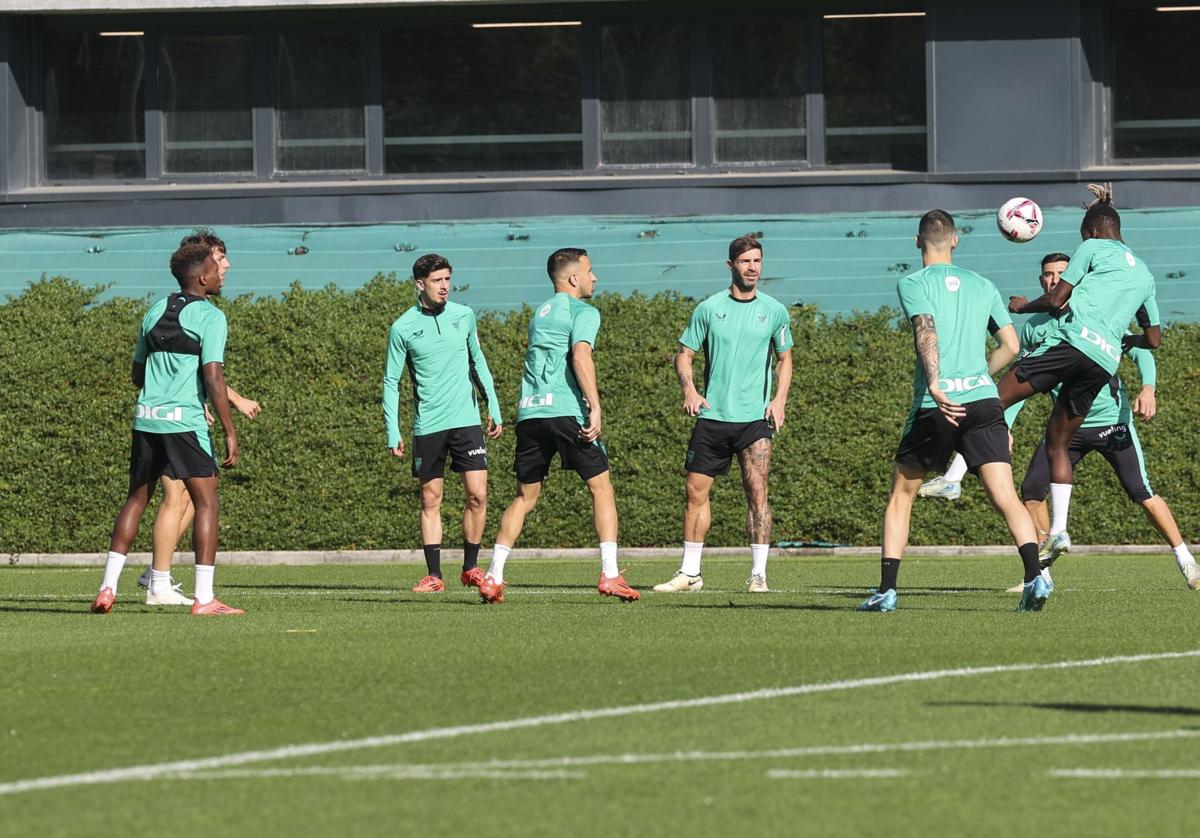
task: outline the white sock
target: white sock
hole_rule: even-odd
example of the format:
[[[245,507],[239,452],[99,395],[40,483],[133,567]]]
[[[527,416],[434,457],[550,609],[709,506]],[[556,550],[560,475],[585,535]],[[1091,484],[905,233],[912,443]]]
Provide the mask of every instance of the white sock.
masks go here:
[[[952,483],[960,483],[967,472],[967,465],[965,460],[960,453],[956,453],[949,467],[943,476],[945,481]]]
[[[1186,543],[1187,542],[1183,542],[1172,548],[1174,554],[1178,565],[1182,570],[1195,561]]]
[[[1050,537],[1067,530],[1067,524],[1070,500],[1073,484],[1052,483],[1050,484],[1051,498],[1051,512],[1052,518],[1050,532]]]
[[[504,565],[510,553],[512,548],[496,543],[498,544],[494,544],[492,556],[486,575],[490,577],[497,583],[503,583],[503,573]]]
[[[101,589],[106,588],[110,588],[115,595],[117,591],[119,577],[126,561],[126,556],[122,554],[110,551],[107,556]]]
[[[171,571],[160,571],[151,569],[151,579],[150,592],[155,594],[162,593],[167,593],[171,587]]]
[[[690,576],[696,576],[700,575],[701,560],[703,547],[703,542],[693,542],[683,541],[683,557],[680,572]]]
[[[196,565],[195,570],[195,602],[202,605],[209,603],[214,599],[213,584],[215,567],[211,565]]]
[[[762,576],[765,580],[766,574],[766,568],[769,548],[769,544],[755,544],[751,544],[752,565],[751,576]]]
[[[617,563],[617,542],[600,542],[599,546],[601,562],[602,566],[601,571],[604,576],[609,579],[615,578],[620,575]]]

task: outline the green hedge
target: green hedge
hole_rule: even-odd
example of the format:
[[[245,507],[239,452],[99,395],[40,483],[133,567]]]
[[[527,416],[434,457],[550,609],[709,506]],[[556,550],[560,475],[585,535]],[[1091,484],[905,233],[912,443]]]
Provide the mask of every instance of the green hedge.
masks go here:
[[[220,302],[231,322],[226,378],[265,408],[256,422],[239,419],[243,460],[222,479],[222,547],[226,549],[389,548],[418,547],[418,496],[408,460],[396,461],[385,450],[379,399],[388,325],[415,298],[411,283],[379,277],[357,291],[293,289],[281,298],[237,298]],[[147,300],[116,299],[96,304],[100,290],[53,278],[0,305],[0,552],[102,551],[125,491],[130,419],[135,394],[128,380],[133,335]],[[776,442],[771,488],[776,540],[815,540],[853,544],[876,544],[892,456],[911,396],[912,336],[890,310],[830,320],[808,307],[793,307],[795,373],[786,425]],[[608,294],[595,300],[604,317],[596,355],[624,545],[669,545],[679,542],[683,497],[682,460],[690,429],[671,364],[674,347],[696,301],[679,295],[623,298]],[[1154,486],[1171,502],[1186,536],[1200,533],[1200,512],[1193,501],[1200,472],[1200,436],[1190,410],[1200,402],[1200,325],[1172,326],[1160,351],[1160,416],[1140,429]],[[1156,536],[1121,491],[1104,460],[1092,456],[1080,467],[1071,530],[1083,542],[1155,542]],[[1005,543],[1008,535],[975,481],[969,480],[961,501],[920,503],[913,517],[913,543]],[[585,546],[593,543],[588,494],[573,474],[554,472],[520,542],[527,546]],[[513,419],[529,309],[504,316],[481,315],[480,332],[508,419]],[[716,485],[709,544],[743,544],[745,508],[735,471]],[[491,448],[489,523],[485,539],[490,544],[501,511],[511,497],[512,425]],[[1041,431],[1049,403],[1040,398],[1017,423],[1017,479]],[[462,490],[449,480],[445,513],[448,545],[456,544]],[[148,520],[138,546],[149,544]]]

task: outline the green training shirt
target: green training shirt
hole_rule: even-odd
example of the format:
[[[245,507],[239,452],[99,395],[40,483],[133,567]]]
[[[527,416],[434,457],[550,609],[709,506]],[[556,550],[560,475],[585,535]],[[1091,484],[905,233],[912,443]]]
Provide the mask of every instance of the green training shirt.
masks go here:
[[[723,422],[742,423],[764,419],[769,400],[774,356],[793,347],[789,311],[782,303],[760,290],[750,300],[737,300],[727,289],[710,296],[697,305],[687,327],[679,339],[680,344],[696,352],[703,351],[707,360],[702,393],[709,406],[701,409],[700,418]]]
[[[402,372],[407,369],[413,388],[413,434],[418,436],[480,424],[477,391],[485,395],[489,417],[496,425],[503,424],[494,382],[479,342],[475,314],[470,307],[448,300],[440,310],[428,310],[418,304],[406,310],[390,327],[382,401],[388,448],[395,448],[400,443],[399,382]]]
[[[1063,340],[1081,351],[1111,374],[1115,374],[1122,354],[1121,339],[1139,307],[1145,306],[1150,325],[1160,325],[1154,278],[1145,265],[1123,242],[1106,239],[1088,239],[1083,242],[1072,255],[1068,269],[1062,274],[1062,281],[1073,286],[1068,312],[1060,318],[1061,339],[1043,345],[1037,354],[1044,352],[1052,345]]]
[[[998,398],[998,391],[988,372],[986,341],[991,323],[997,330],[1011,324],[1011,318],[994,283],[974,272],[948,263],[929,266],[898,281],[897,290],[906,321],[918,315],[932,315],[938,340],[940,388],[952,402],[967,403],[989,398]],[[914,399],[912,411],[937,406],[929,393],[923,365],[918,357],[914,375]]]
[[[519,421],[536,418],[571,417],[584,424],[588,409],[571,364],[572,349],[577,343],[586,342],[594,347],[601,320],[599,312],[589,304],[560,291],[536,309],[528,327],[528,347],[525,357],[517,417]]]
[[[144,315],[134,351],[134,360],[145,365],[144,383],[138,397],[133,425],[134,430],[163,434],[195,432],[198,440],[208,453],[212,453],[209,429],[204,413],[204,403],[207,397],[202,370],[207,363],[222,363],[227,336],[227,320],[225,314],[208,300],[193,299],[179,310],[179,325],[184,337],[190,340],[190,347],[174,346],[175,351],[155,350],[149,334],[167,312],[168,303],[181,303],[189,298],[180,292],[156,302]]]
[[[1105,427],[1120,423],[1129,423],[1132,418],[1131,402],[1125,385],[1119,376],[1114,375],[1109,385],[1101,390],[1080,427],[1086,428]],[[1059,319],[1047,313],[1036,313],[1029,318],[1021,329],[1021,358],[1033,354],[1046,340],[1061,341],[1058,324]],[[1125,352],[1137,366],[1142,386],[1156,386],[1156,361],[1152,352],[1141,348],[1133,348]],[[1025,404],[1026,400],[1010,406],[1005,412],[1005,421],[1011,427]],[[1056,385],[1048,394],[1056,401],[1061,387]]]

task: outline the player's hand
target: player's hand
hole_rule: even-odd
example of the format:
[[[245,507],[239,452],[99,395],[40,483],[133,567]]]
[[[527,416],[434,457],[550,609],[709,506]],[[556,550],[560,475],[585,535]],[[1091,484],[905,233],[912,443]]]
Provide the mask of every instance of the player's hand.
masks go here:
[[[1011,313],[1021,313],[1022,308],[1028,303],[1028,299],[1023,296],[1011,296],[1009,299],[1008,311]]]
[[[1150,421],[1156,415],[1156,396],[1154,387],[1144,386],[1139,394],[1134,401],[1132,406],[1132,410],[1134,414],[1145,421]]]
[[[497,439],[503,433],[503,424],[494,423],[492,419],[489,417],[486,430],[486,436],[490,439]]]
[[[261,411],[261,406],[256,400],[242,398],[234,402],[234,407],[247,418],[252,420],[256,418]]]
[[[767,420],[769,425],[777,431],[781,429],[785,419],[785,415],[786,401],[772,400],[767,407],[764,416]]]
[[[966,416],[966,407],[952,401],[936,386],[930,386],[928,390],[942,414],[951,425],[958,426],[960,420]]]
[[[226,437],[225,443],[226,445],[226,458],[221,462],[222,467],[229,468],[234,467],[237,463],[239,458],[240,452],[238,440],[236,434],[231,434]]]
[[[588,424],[582,427],[579,432],[579,438],[583,441],[590,444],[594,442],[599,438],[601,430],[601,412],[599,408],[593,408],[589,411]]]
[[[400,439],[397,446],[389,448],[389,452],[394,456],[398,458],[403,458],[405,451],[405,445],[402,438]]]
[[[210,427],[214,425],[215,420],[207,403],[205,403],[203,408],[206,422]]]
[[[710,407],[707,401],[694,388],[689,393],[685,393],[683,408],[686,415],[693,417],[699,416],[701,409]]]

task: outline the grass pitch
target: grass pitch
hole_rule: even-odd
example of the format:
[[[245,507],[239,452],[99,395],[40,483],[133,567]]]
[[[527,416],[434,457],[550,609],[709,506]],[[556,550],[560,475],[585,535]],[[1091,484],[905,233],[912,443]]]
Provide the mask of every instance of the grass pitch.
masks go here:
[[[596,595],[593,563],[511,560],[506,604],[486,607],[456,583],[442,596],[407,593],[422,572],[417,566],[220,567],[217,595],[249,612],[245,618],[191,618],[184,609],[147,609],[129,567],[113,615],[85,614],[99,579],[99,569],[6,569],[0,572],[0,831],[7,835],[111,834],[364,835],[1005,835],[1190,835],[1200,763],[1200,640],[1195,631],[1200,594],[1188,592],[1167,552],[1151,557],[1066,557],[1057,567],[1057,590],[1042,614],[1013,614],[1018,558],[906,559],[898,612],[884,615],[852,611],[878,576],[875,559],[781,559],[771,562],[769,595],[744,593],[747,561],[706,561],[704,592],[667,595],[647,591],[674,571],[674,561],[638,562],[626,574],[645,598],[628,606]],[[32,787],[19,781],[68,777]]]

